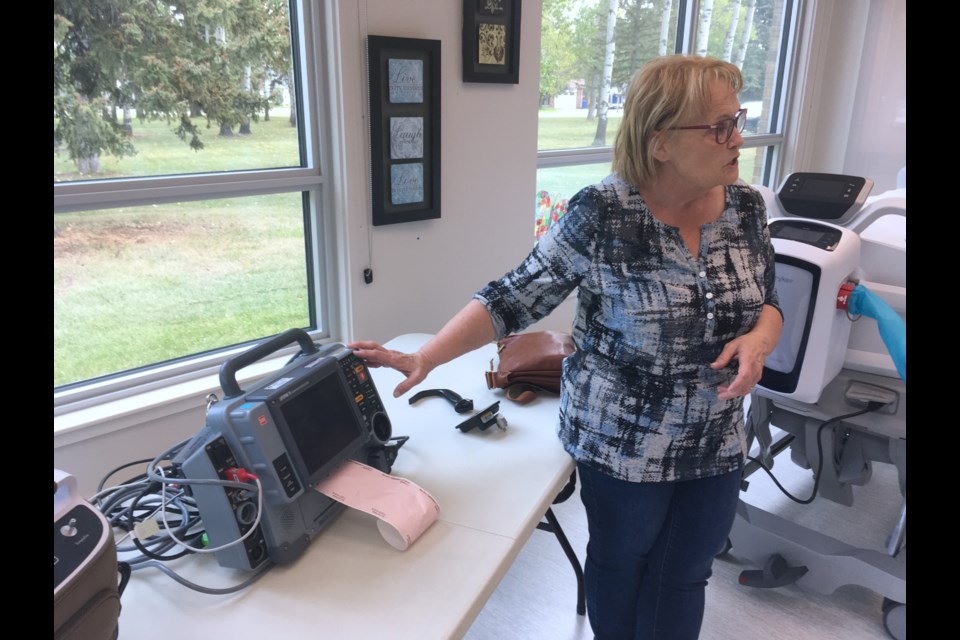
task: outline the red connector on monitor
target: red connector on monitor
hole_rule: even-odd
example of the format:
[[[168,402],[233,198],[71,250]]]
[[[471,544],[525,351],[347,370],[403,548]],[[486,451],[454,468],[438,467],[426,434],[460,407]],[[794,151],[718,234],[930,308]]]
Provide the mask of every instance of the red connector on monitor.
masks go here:
[[[225,472],[229,480],[241,482],[255,482],[259,479],[255,475],[242,468],[230,467]]]
[[[853,291],[857,284],[856,282],[848,281],[840,286],[836,299],[836,308],[839,310],[847,311],[849,306],[850,296],[852,295]]]

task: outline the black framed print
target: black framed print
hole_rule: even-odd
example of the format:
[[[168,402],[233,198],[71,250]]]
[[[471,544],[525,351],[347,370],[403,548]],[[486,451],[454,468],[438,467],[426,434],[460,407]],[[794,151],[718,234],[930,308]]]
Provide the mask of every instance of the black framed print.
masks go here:
[[[519,80],[520,25],[521,9],[521,0],[464,0],[463,37],[463,81],[468,82],[479,82],[517,84]]]
[[[371,144],[373,225],[377,226],[437,218],[441,215],[440,200],[440,41],[370,35],[368,39],[368,50]]]

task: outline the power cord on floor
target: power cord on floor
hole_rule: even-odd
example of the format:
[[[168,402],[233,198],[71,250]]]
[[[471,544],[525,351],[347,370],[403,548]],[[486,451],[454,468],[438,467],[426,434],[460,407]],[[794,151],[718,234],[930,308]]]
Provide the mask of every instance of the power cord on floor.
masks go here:
[[[770,469],[765,466],[760,460],[748,455],[747,459],[756,464],[767,473],[780,491],[791,500],[804,505],[809,504],[817,497],[824,459],[821,437],[823,431],[826,427],[860,415],[875,411],[883,407],[886,403],[876,402],[869,402],[866,408],[861,410],[833,418],[822,423],[818,429],[816,437],[819,461],[817,467],[819,472],[815,474],[814,486],[810,497],[806,499],[801,499],[794,496],[781,485]]]

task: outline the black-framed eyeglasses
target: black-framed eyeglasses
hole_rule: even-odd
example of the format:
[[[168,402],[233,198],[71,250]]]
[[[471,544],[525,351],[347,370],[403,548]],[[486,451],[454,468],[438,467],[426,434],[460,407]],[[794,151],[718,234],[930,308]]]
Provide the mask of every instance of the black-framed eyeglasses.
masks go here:
[[[747,115],[747,108],[741,108],[734,117],[723,119],[712,125],[696,125],[672,127],[667,130],[697,130],[714,129],[717,144],[724,144],[729,141],[735,128],[739,132],[743,132],[746,123]]]

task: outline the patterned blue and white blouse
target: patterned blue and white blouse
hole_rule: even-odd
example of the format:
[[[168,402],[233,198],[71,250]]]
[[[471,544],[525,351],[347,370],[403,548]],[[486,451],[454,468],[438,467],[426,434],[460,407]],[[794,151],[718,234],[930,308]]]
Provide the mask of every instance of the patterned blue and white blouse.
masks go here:
[[[549,313],[577,288],[578,304],[572,332],[578,351],[564,361],[560,409],[560,439],[573,458],[616,478],[636,482],[685,480],[721,474],[740,468],[746,453],[742,399],[719,400],[717,386],[733,381],[737,363],[717,372],[708,367],[728,341],[752,329],[766,303],[779,309],[774,280],[774,255],[766,224],[765,206],[760,194],[744,185],[726,186],[726,207],[718,220],[702,227],[699,257],[691,256],[677,228],[663,224],[650,213],[637,190],[614,174],[584,189],[571,198],[567,214],[558,220],[518,267],[474,295],[489,311],[499,338],[521,330]]]

